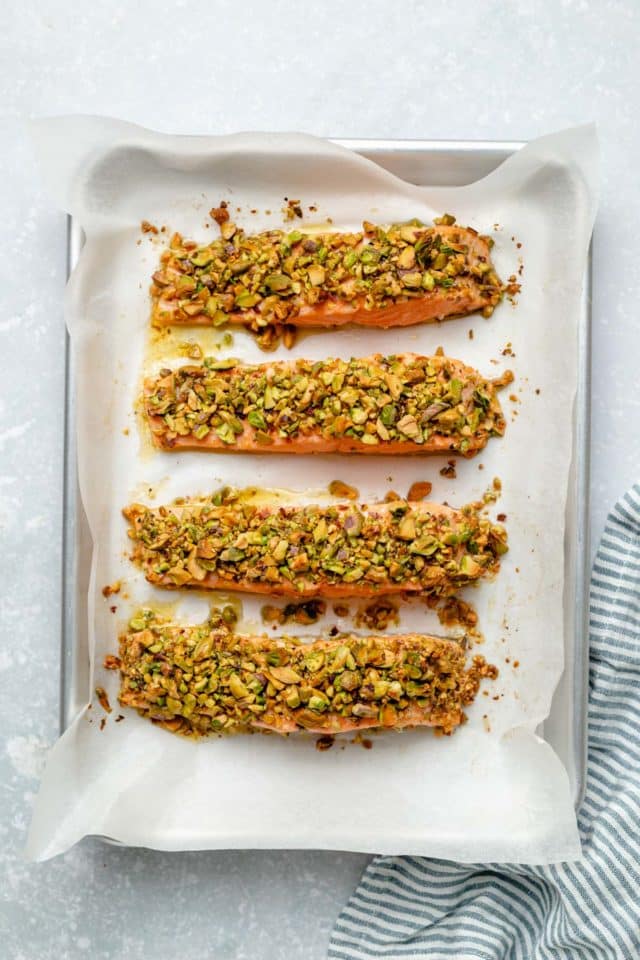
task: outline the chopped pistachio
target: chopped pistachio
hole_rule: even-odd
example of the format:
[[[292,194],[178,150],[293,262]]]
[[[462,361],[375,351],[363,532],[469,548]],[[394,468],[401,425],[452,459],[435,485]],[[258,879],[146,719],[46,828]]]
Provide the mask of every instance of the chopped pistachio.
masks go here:
[[[401,539],[411,541],[415,539],[416,535],[416,526],[414,516],[408,512],[399,525],[398,530],[398,535]]]
[[[301,675],[287,665],[282,667],[271,667],[270,671],[270,675],[280,682],[288,685],[300,683],[302,679]]]
[[[329,701],[325,697],[321,695],[314,695],[309,698],[308,705],[309,709],[319,712],[323,712],[327,709],[329,705]]]
[[[325,269],[319,264],[312,264],[308,269],[308,275],[310,283],[315,287],[321,286],[325,282],[326,273]]]
[[[285,702],[289,708],[293,710],[300,706],[301,702],[298,690],[294,686],[287,694],[285,698]]]
[[[249,695],[249,690],[242,681],[238,675],[234,673],[229,677],[229,688],[233,696],[237,699],[243,698]]]

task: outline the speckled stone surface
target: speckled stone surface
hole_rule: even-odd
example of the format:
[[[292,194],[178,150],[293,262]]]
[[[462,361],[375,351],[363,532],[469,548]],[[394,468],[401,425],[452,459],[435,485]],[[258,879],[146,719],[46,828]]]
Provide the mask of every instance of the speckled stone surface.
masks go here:
[[[443,5],[353,0],[349,3],[241,2],[142,0],[135,4],[68,5],[64,0],[25,0],[5,11],[0,39],[0,195],[5,239],[0,296],[2,387],[0,394],[1,682],[0,955],[8,960],[63,960],[90,955],[96,960],[168,960],[180,955],[261,960],[324,958],[330,925],[365,863],[365,857],[324,853],[210,853],[175,855],[112,848],[90,840],[49,864],[26,864],[21,854],[43,757],[57,734],[58,716],[63,377],[62,297],[65,274],[65,218],[44,197],[21,122],[25,116],[75,112],[110,114],[172,132],[229,132],[237,130],[302,130],[327,136],[526,139],[574,123],[597,119],[602,146],[603,189],[594,247],[592,536],[598,537],[608,505],[640,474],[637,299],[640,269],[635,232],[640,211],[640,189],[634,162],[640,151],[638,45],[640,6],[635,0],[489,0],[481,5],[455,0]]]

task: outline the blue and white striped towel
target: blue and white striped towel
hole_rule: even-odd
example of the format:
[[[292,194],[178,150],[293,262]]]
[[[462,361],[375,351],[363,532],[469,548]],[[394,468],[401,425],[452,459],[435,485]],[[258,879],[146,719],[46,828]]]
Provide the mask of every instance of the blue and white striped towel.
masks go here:
[[[338,918],[330,940],[329,960],[367,960],[371,958],[429,960],[600,960],[640,959],[640,485],[636,485],[617,505],[609,517],[593,568],[590,602],[590,655],[589,752],[586,794],[578,818],[584,857],[578,864],[533,867],[487,864],[466,865],[414,857],[375,857],[368,866],[357,889]]]

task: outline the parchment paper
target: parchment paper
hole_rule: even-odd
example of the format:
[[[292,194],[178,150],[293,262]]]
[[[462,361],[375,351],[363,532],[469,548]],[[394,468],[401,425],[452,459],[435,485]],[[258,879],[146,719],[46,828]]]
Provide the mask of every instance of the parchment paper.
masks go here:
[[[428,855],[465,861],[550,862],[578,858],[580,848],[566,771],[549,746],[534,732],[546,715],[563,666],[563,545],[576,373],[576,331],[582,278],[595,209],[597,148],[593,127],[577,128],[534,141],[479,183],[460,188],[418,189],[336,145],[301,134],[172,137],[102,118],[70,117],[36,122],[32,133],[56,202],[80,220],[88,239],[68,288],[66,314],[78,370],[78,463],[81,491],[95,546],[89,602],[92,677],[87,704],[97,683],[105,687],[115,710],[107,717],[96,702],[84,709],[51,752],[36,805],[28,845],[30,858],[51,858],[88,833],[166,850],[214,848],[319,848]],[[172,616],[204,620],[211,600],[198,593],[185,599],[151,588],[130,562],[122,506],[136,499],[158,504],[178,496],[209,492],[223,483],[281,488],[319,497],[333,478],[358,486],[362,500],[380,500],[390,488],[404,494],[415,479],[433,482],[432,499],[458,504],[479,498],[497,475],[504,489],[492,513],[506,513],[510,547],[497,580],[467,593],[478,610],[485,641],[477,650],[500,667],[500,676],[469,710],[469,723],[447,739],[423,730],[374,736],[370,751],[346,741],[319,753],[312,738],[234,737],[195,743],[170,735],[129,712],[116,724],[118,676],[102,669],[104,654],[117,651],[117,633],[140,604],[173,601]],[[252,231],[283,224],[284,197],[300,199],[306,216],[294,228],[332,223],[335,229],[359,228],[363,218],[383,223],[418,217],[427,222],[445,211],[495,238],[494,259],[503,279],[515,273],[523,286],[516,307],[506,300],[489,320],[474,317],[398,330],[319,331],[274,356],[346,356],[411,350],[429,354],[438,347],[495,377],[508,366],[517,380],[501,394],[508,420],[508,432],[474,460],[457,459],[455,481],[441,476],[442,458],[240,456],[154,453],[134,411],[143,372],[176,363],[176,345],[191,338],[211,350],[255,362],[265,358],[250,336],[234,328],[230,345],[222,332],[185,330],[150,346],[148,280],[173,229],[203,242],[217,233],[207,211],[226,198],[236,221]],[[415,601],[403,608],[400,627],[443,632],[433,613]],[[261,630],[259,603],[245,599],[240,629]],[[168,229],[156,238],[139,232],[142,218]],[[324,621],[305,632],[326,632],[337,620],[330,607]],[[122,594],[104,599],[101,589],[120,578]]]

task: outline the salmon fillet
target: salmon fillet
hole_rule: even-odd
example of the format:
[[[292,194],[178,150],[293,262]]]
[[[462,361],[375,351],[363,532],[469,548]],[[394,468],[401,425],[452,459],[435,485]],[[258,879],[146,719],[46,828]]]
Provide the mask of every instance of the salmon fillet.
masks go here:
[[[133,503],[122,512],[130,524],[129,536],[133,542],[132,561],[142,568],[148,581],[163,588],[189,587],[226,590],[300,598],[372,597],[381,594],[414,593],[434,596],[450,594],[459,588],[497,572],[501,555],[507,551],[505,529],[480,516],[474,507],[457,509],[433,503],[399,501],[358,506],[351,503],[303,506],[252,505],[232,498],[224,503],[218,493],[214,500],[191,500],[157,508]]]
[[[431,726],[449,734],[465,720],[464,707],[474,701],[482,676],[495,677],[498,672],[478,656],[467,669],[464,646],[458,642],[415,634],[388,636],[349,636],[306,643],[291,637],[243,636],[228,632],[217,618],[201,626],[180,626],[156,620],[149,610],[142,619],[132,622],[136,628],[120,636],[120,659],[109,657],[105,665],[121,671],[120,703],[175,732],[194,736],[256,728],[286,734],[304,730],[327,735],[378,727]]]
[[[222,237],[203,247],[175,233],[163,254],[151,287],[153,325],[159,326],[244,324],[256,333],[289,324],[302,328],[333,327],[350,324],[384,328],[412,325],[480,311],[488,317],[502,297],[503,288],[491,262],[490,251],[493,241],[459,225],[448,215],[429,227],[415,221],[385,228],[364,222],[362,232],[314,234],[274,230],[250,236],[230,222],[221,224]]]
[[[490,436],[503,436],[505,421],[497,395],[497,387],[512,379],[509,373],[499,381],[490,381],[458,360],[438,355],[429,357],[409,353],[385,357],[380,354],[358,359],[301,360],[246,366],[234,360],[211,360],[173,370],[163,369],[158,376],[144,381],[144,407],[155,445],[164,450],[201,449],[235,452],[384,454],[391,455],[453,453],[472,456],[485,446]]]

